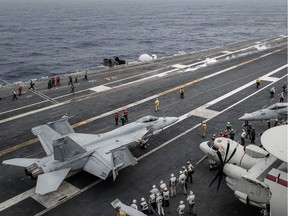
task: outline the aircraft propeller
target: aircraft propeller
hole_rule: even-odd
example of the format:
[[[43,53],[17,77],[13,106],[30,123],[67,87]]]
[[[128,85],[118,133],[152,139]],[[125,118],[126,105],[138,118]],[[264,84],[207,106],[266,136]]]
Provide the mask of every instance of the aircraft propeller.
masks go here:
[[[218,149],[217,154],[217,155],[220,161],[221,165],[220,169],[218,171],[214,177],[213,178],[210,184],[209,183],[209,187],[213,184],[215,180],[219,177],[217,188],[217,192],[219,190],[220,184],[224,175],[223,171],[225,163],[229,163],[229,162],[236,152],[237,148],[237,145],[234,149],[232,153],[228,159],[227,161],[227,157],[229,152],[230,147],[230,143],[228,140],[226,152],[225,157],[223,162],[223,160],[220,152],[219,151]]]

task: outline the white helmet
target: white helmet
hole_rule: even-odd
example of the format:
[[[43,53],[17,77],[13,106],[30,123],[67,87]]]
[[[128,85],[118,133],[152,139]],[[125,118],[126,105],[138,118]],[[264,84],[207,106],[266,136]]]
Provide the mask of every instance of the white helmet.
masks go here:
[[[152,188],[155,189],[156,187],[156,185],[153,185]]]
[[[133,199],[132,203],[136,204],[137,203],[136,199]]]
[[[190,161],[187,161],[187,164],[190,164]]]
[[[184,204],[184,203],[181,199],[180,204],[180,205]]]
[[[166,187],[164,187],[164,191],[167,191],[169,189]]]
[[[160,180],[160,184],[163,184],[164,183],[163,180]]]
[[[190,192],[191,196],[193,193],[192,189]]]
[[[171,177],[174,177],[174,173],[173,174],[172,172]]]
[[[182,169],[185,170],[187,168],[184,166],[182,166]]]
[[[183,174],[183,172],[181,171],[179,171],[179,174]]]
[[[145,198],[143,196],[141,199],[141,202],[145,201]]]

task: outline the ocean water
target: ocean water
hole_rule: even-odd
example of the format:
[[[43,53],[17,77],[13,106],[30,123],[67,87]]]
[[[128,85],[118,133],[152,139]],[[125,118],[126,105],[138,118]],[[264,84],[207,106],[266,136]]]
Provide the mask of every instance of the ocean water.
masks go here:
[[[137,60],[141,54],[146,53],[150,55],[155,54],[159,57],[175,54],[180,51],[191,52],[215,47],[219,45],[282,34],[287,34],[287,0],[149,0],[33,0],[0,0],[0,83],[20,81],[66,73],[80,71],[101,65],[103,58],[108,58],[112,56],[116,56],[129,62]]]

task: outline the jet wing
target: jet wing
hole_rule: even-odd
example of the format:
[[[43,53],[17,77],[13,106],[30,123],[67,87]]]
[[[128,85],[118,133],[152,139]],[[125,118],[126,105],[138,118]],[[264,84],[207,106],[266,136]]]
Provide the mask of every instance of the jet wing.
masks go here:
[[[84,170],[104,180],[105,180],[112,169],[112,163],[100,155],[99,153],[95,152],[90,156],[83,169]]]
[[[38,176],[35,193],[38,194],[43,195],[57,190],[60,185],[63,181],[70,170],[72,168],[66,168],[68,169],[63,169],[52,172],[46,173]]]
[[[114,137],[115,149],[118,148],[126,146],[130,144],[138,141],[144,137],[150,130],[150,128],[146,128],[146,127],[136,131],[133,131],[133,133],[123,135],[119,136]],[[110,151],[113,150],[112,148]]]
[[[6,160],[1,163],[11,165],[15,166],[26,167],[27,167],[34,163],[35,163],[41,159],[35,158],[16,158],[14,159]]]
[[[102,152],[94,152],[90,157],[86,163],[83,169],[84,170],[104,180],[107,178],[111,170],[113,171],[113,179],[114,181],[117,175],[118,175],[118,171],[128,166],[137,164],[137,162],[127,147],[123,147],[121,148],[115,149],[103,155],[103,157],[100,153]]]

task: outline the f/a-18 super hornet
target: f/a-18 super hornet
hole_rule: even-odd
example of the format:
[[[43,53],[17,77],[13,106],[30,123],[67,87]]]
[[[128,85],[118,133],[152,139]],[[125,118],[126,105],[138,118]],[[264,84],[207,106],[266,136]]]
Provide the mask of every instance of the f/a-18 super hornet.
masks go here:
[[[200,148],[209,157],[221,164],[221,167],[213,179],[209,186],[219,177],[217,189],[219,189],[220,183],[223,177],[226,176],[225,180],[229,188],[233,190],[234,194],[241,202],[258,207],[264,210],[266,213],[269,212],[273,215],[287,215],[287,188],[288,184],[287,165],[287,125],[275,127],[264,132],[261,138],[261,142],[266,150],[263,149],[255,145],[249,145],[245,148],[236,142],[226,138],[216,138],[214,142],[204,142],[200,144]]]
[[[37,135],[47,155],[42,158],[17,158],[3,161],[3,164],[25,167],[25,174],[33,179],[37,178],[36,193],[42,195],[51,192],[56,191],[69,172],[79,170],[84,170],[104,180],[105,180],[111,171],[112,171],[114,181],[119,171],[120,170],[130,165],[134,165],[138,162],[132,155],[128,147],[136,142],[146,141],[151,135],[155,135],[179,119],[176,117],[162,117],[146,116],[138,120],[120,127],[109,132],[101,134],[90,134],[76,133],[69,123],[67,117],[62,119],[32,128],[33,134]]]
[[[252,121],[271,120],[287,120],[288,110],[288,103],[276,103],[266,108],[250,113],[245,113],[241,118],[240,116],[239,120],[248,121]]]

